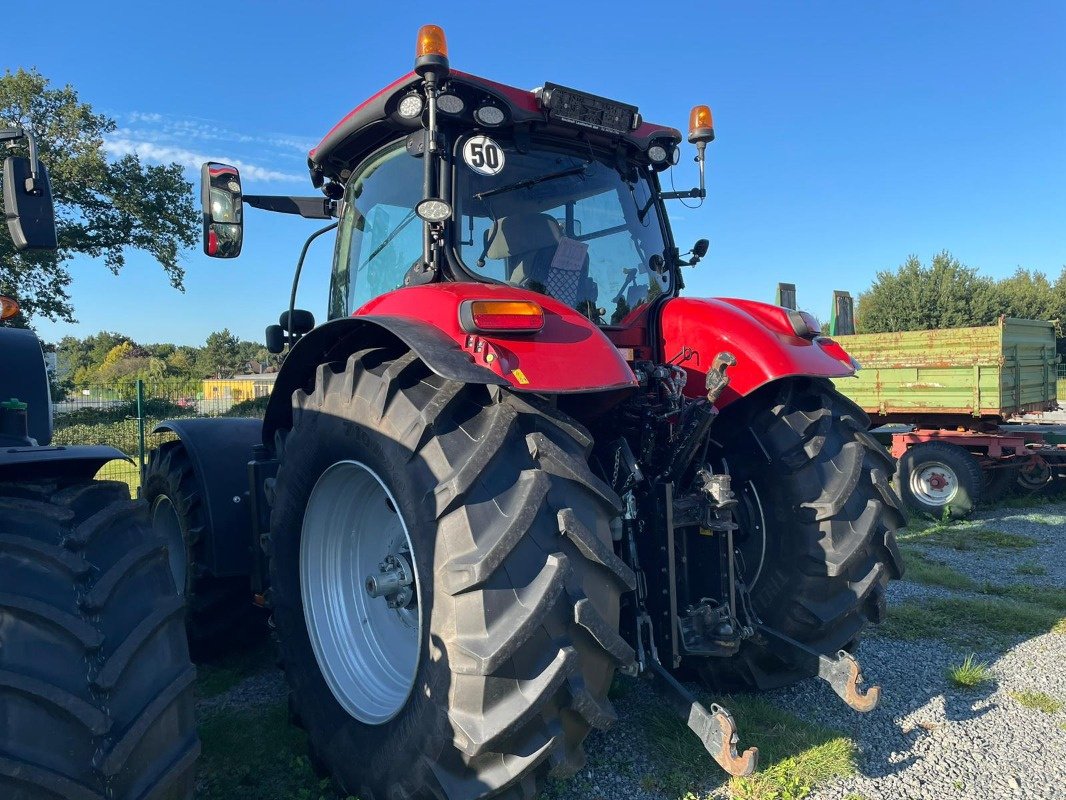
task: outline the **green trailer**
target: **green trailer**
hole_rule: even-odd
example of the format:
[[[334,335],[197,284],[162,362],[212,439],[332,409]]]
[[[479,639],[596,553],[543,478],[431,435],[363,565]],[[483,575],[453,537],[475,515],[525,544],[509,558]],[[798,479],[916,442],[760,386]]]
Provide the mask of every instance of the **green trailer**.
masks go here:
[[[1066,471],[1066,456],[1060,429],[1002,424],[1021,414],[1051,412],[1058,408],[1055,323],[1003,317],[992,326],[892,333],[863,334],[834,337],[862,367],[855,377],[835,380],[838,389],[869,413],[873,426],[897,425],[896,430],[878,432],[900,462],[896,477],[902,497],[916,511],[937,515],[966,516],[980,500],[992,500],[1019,485],[1030,490],[1045,488]]]
[[[1054,322],[1003,317],[993,326],[890,333],[863,334],[834,337],[862,367],[854,378],[837,379],[837,387],[876,420],[937,427],[944,424],[972,425],[980,421],[998,423],[1018,415],[1055,410],[1057,401],[1057,362]]]

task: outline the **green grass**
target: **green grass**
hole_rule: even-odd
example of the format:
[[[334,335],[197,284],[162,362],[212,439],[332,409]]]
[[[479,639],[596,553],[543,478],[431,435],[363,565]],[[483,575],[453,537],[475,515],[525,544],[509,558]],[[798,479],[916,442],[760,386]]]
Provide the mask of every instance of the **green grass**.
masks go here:
[[[1012,691],[1008,694],[1015,700],[1025,707],[1045,713],[1052,714],[1063,708],[1063,702],[1043,692],[1018,692]]]
[[[1036,539],[1025,535],[1008,533],[985,527],[971,527],[965,523],[955,523],[939,521],[931,522],[915,521],[897,535],[900,542],[944,547],[961,551],[997,549],[1024,549],[1032,547],[1038,543]]]
[[[1043,576],[1048,574],[1047,568],[1034,562],[1024,562],[1016,567],[1015,572],[1020,575],[1037,576]]]
[[[328,781],[319,780],[308,762],[306,734],[288,723],[286,704],[280,703],[258,709],[211,714],[201,722],[199,728],[202,745],[202,754],[199,764],[197,800],[230,800],[234,798],[254,798],[262,800],[342,800]]]
[[[140,473],[138,464],[115,460],[103,465],[95,476],[97,480],[113,480],[127,483],[130,487],[131,497],[137,497],[136,493],[140,485]]]
[[[988,662],[977,662],[975,654],[969,654],[960,665],[950,667],[947,671],[947,677],[952,684],[960,688],[972,688],[992,681]]]
[[[922,584],[939,586],[959,590],[972,590],[975,586],[975,582],[970,578],[944,563],[932,558],[914,546],[904,546],[902,549],[906,566],[906,579]]]
[[[728,784],[729,797],[739,800],[802,800],[817,785],[835,777],[854,773],[855,743],[842,733],[826,729],[798,718],[757,697],[731,696],[720,701],[734,716],[741,739],[739,749],[754,745],[759,746],[759,772],[747,778],[732,778]],[[659,768],[646,789],[664,791],[675,797],[698,797],[698,789],[715,768],[711,759],[698,740],[677,717],[665,710],[656,710],[645,719],[645,729]]]
[[[198,665],[198,673],[197,688],[201,698],[210,698],[222,694],[252,675],[274,667],[274,649],[271,642],[265,641],[258,646],[239,650],[208,663]]]
[[[1066,622],[1061,611],[1049,606],[998,598],[964,598],[933,598],[907,601],[892,609],[886,621],[879,628],[879,635],[906,640],[932,639],[945,641],[972,650],[979,650],[991,645],[1006,644],[1019,638],[1049,633],[1066,633]]]
[[[1052,586],[1037,586],[1025,584],[998,585],[994,584],[986,584],[979,589],[981,593],[1007,598],[1026,603],[1047,607],[1066,614],[1066,589]]]

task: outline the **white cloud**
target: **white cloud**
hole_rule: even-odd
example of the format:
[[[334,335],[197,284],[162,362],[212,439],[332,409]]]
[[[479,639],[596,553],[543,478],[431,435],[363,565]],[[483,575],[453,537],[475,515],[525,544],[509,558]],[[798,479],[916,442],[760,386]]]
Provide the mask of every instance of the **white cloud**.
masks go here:
[[[106,137],[104,144],[105,151],[112,156],[117,157],[134,154],[146,161],[157,163],[169,163],[176,162],[190,169],[198,171],[204,161],[218,161],[231,164],[239,169],[245,178],[258,181],[302,182],[309,180],[307,176],[294,174],[271,169],[222,155],[216,152],[206,154],[192,151],[181,147],[148,140],[131,138],[127,135]],[[123,131],[121,133],[128,134],[133,132]]]

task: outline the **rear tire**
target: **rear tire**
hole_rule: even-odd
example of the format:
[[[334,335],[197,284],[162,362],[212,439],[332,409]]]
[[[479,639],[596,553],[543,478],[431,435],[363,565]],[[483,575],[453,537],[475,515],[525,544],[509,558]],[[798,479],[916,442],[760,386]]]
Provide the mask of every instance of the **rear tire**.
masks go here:
[[[591,440],[582,427],[540,400],[485,386],[456,383],[435,375],[412,353],[377,349],[355,354],[346,362],[319,366],[313,389],[294,393],[293,429],[278,436],[279,467],[268,548],[274,612],[283,664],[292,692],[292,711],[308,731],[313,759],[325,766],[345,792],[370,800],[429,797],[462,800],[501,795],[522,800],[534,797],[540,777],[572,775],[585,762],[581,744],[591,727],[605,727],[615,718],[607,693],[616,665],[632,661],[633,652],[617,633],[620,594],[634,585],[634,574],[613,554],[610,524],[619,511],[619,498],[589,470],[587,461]],[[370,469],[388,490],[390,510],[399,515],[411,541],[422,631],[412,690],[393,716],[380,724],[365,724],[344,709],[325,678],[311,638],[320,644],[327,631],[309,634],[301,587],[301,539],[305,513],[320,476],[343,461],[354,461]],[[354,592],[363,592],[362,575],[355,577]]]
[[[0,796],[7,800],[183,800],[192,796],[199,745],[195,726],[193,686],[196,672],[189,660],[183,622],[183,601],[174,588],[164,543],[150,532],[144,503],[130,501],[126,483],[88,482],[64,485],[38,482],[0,484],[0,719]]]
[[[962,447],[948,442],[928,441],[909,448],[899,460],[897,483],[902,500],[915,512],[939,519],[946,514],[951,518],[960,519],[968,516],[981,501],[985,478],[975,457]]]
[[[886,451],[867,431],[867,416],[824,380],[800,379],[769,387],[737,408],[727,408],[715,425],[715,432],[724,431],[721,454],[729,466],[741,507],[738,549],[747,553],[740,561],[755,611],[765,624],[827,655],[854,647],[865,625],[883,620],[888,579],[902,576],[903,566],[893,531],[905,524],[899,500],[889,484],[895,463]],[[758,636],[744,641],[736,657],[700,661],[701,673],[715,688],[727,690],[776,688],[799,680],[811,674],[778,659]]]
[[[232,649],[249,645],[267,633],[267,618],[265,612],[253,605],[248,576],[216,577],[207,573],[205,548],[208,531],[205,504],[188,451],[179,440],[164,443],[150,453],[140,495],[148,503],[153,529],[168,542],[175,581],[187,602],[187,630],[191,652],[197,661],[209,659]],[[215,536],[226,532],[213,532]]]

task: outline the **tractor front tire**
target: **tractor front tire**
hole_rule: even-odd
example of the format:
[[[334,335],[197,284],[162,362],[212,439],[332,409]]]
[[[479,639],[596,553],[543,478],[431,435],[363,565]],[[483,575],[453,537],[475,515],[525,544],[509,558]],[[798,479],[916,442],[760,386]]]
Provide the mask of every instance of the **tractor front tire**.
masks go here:
[[[727,408],[715,425],[740,503],[740,529],[737,533],[740,572],[748,583],[754,610],[765,624],[827,655],[854,648],[865,625],[882,621],[888,579],[902,577],[903,565],[893,532],[906,523],[899,499],[890,484],[894,463],[887,451],[867,432],[868,417],[824,380],[799,379],[768,387],[735,408]],[[793,683],[811,674],[778,658],[758,635],[743,642],[740,652],[732,658],[704,659],[699,666],[704,676],[715,688],[728,690],[769,689]]]
[[[184,628],[184,605],[173,584],[165,543],[151,532],[144,503],[130,501],[126,483],[82,482],[66,485],[50,482],[0,483],[0,797],[8,800],[185,800],[193,794],[199,744],[194,720],[194,668],[190,662]]]
[[[209,659],[227,651],[249,644],[267,634],[267,619],[264,611],[253,604],[247,576],[216,577],[207,573],[205,548],[208,531],[205,502],[192,462],[184,445],[179,440],[162,444],[150,453],[140,495],[148,503],[153,529],[168,543],[175,582],[187,600],[187,630],[191,652],[197,661]],[[227,535],[221,531],[213,535]]]
[[[541,400],[492,387],[452,382],[434,374],[411,352],[375,348],[318,368],[314,384],[294,394],[293,427],[276,438],[280,461],[268,543],[274,617],[294,715],[307,730],[313,757],[346,792],[370,800],[437,798],[457,800],[502,796],[519,800],[534,798],[541,777],[572,775],[584,762],[582,743],[591,727],[605,727],[615,718],[607,693],[616,665],[632,662],[634,652],[618,635],[620,593],[634,586],[634,574],[613,554],[611,524],[620,511],[620,499],[587,466],[591,440],[582,427]],[[392,564],[408,558],[418,595],[396,610],[366,588],[353,538],[371,550],[376,529],[401,530],[409,543]],[[416,633],[377,636],[373,622],[402,613]],[[372,678],[399,694],[368,693]],[[416,656],[396,643],[408,634],[418,647]],[[329,610],[349,606],[362,609],[351,618]],[[358,666],[371,649],[379,667]],[[374,563],[387,554],[374,549],[368,558]],[[331,540],[323,530],[338,524]]]

